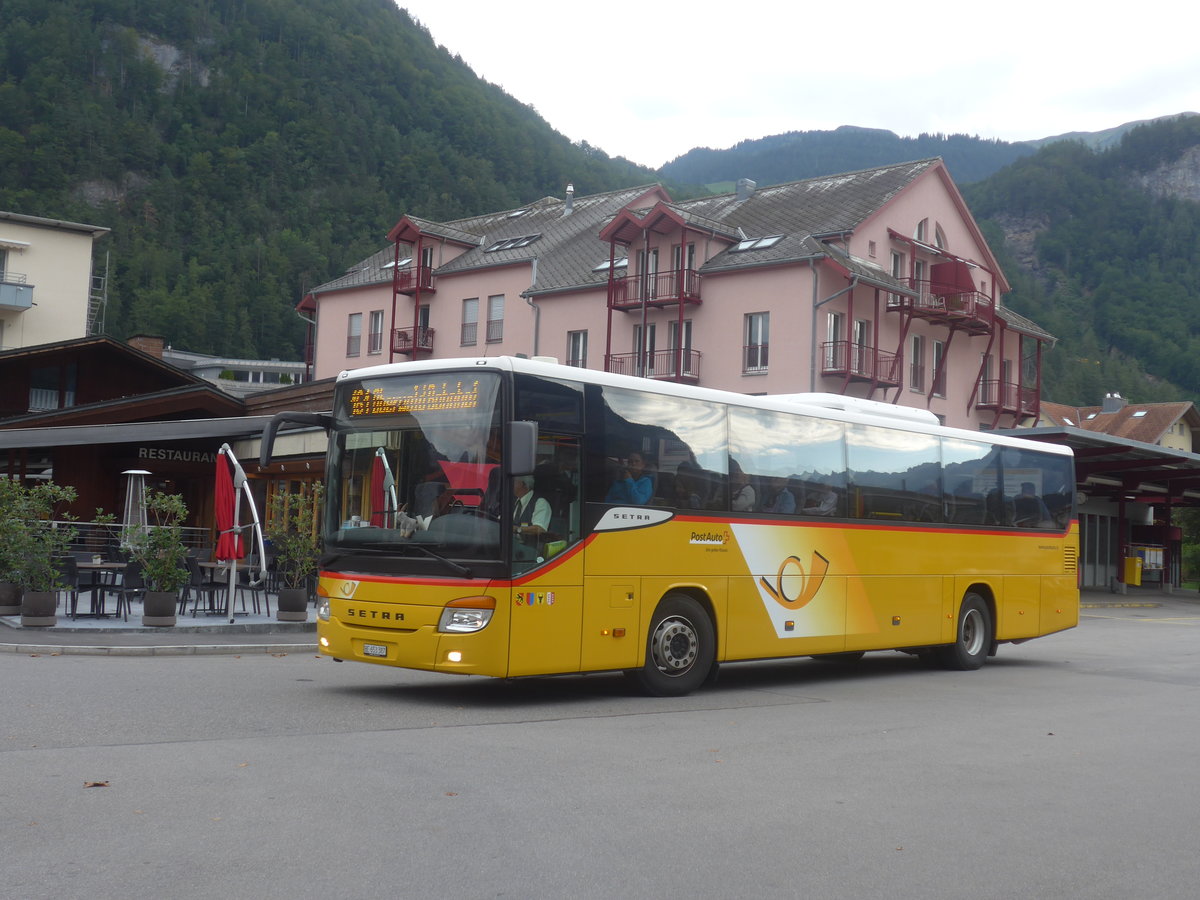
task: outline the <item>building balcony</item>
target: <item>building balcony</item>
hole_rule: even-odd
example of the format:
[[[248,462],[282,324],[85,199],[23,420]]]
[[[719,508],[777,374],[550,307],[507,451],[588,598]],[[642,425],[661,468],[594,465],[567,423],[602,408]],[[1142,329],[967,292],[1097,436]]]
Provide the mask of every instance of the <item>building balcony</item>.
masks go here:
[[[667,349],[652,351],[642,354],[634,353],[610,354],[606,362],[606,371],[612,373],[646,377],[661,380],[677,381],[692,384],[698,384],[701,353],[692,349],[682,350]]]
[[[435,329],[423,326],[415,328],[411,327],[392,330],[392,352],[415,356],[421,354],[429,354],[433,352],[434,344]]]
[[[626,311],[642,308],[643,303],[648,307],[659,308],[678,303],[699,304],[701,300],[701,276],[696,270],[688,269],[681,272],[677,271],[661,272],[649,275],[634,275],[613,279],[609,285],[609,301],[611,308]]]
[[[13,311],[21,311],[29,309],[33,304],[34,287],[26,282],[26,275],[9,271],[0,271],[0,310]]]
[[[987,334],[992,330],[994,323],[994,305],[990,297],[978,291],[961,289],[955,286],[927,280],[911,280],[909,285],[918,291],[918,297],[889,294],[887,300],[888,311],[903,310],[918,318],[964,330],[972,334]]]
[[[1036,389],[998,380],[984,380],[980,382],[978,397],[975,404],[977,409],[995,411],[1002,414],[1035,415],[1038,411],[1038,393]]]
[[[823,376],[840,376],[849,381],[868,382],[875,386],[894,387],[900,385],[901,369],[900,359],[896,354],[861,345],[848,341],[831,341],[822,344]]]
[[[408,266],[396,270],[394,276],[394,289],[396,293],[411,295],[419,292],[423,294],[435,292],[433,270],[431,266]]]

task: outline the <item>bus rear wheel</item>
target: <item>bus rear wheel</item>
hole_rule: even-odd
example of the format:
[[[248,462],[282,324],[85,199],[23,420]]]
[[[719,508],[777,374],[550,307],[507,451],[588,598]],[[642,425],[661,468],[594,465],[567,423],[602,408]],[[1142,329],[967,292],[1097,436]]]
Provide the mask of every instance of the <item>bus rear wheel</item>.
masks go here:
[[[993,624],[989,607],[982,597],[974,593],[969,593],[964,596],[960,609],[955,643],[934,650],[934,661],[943,668],[953,670],[972,670],[980,668],[986,660],[993,638]]]
[[[713,625],[706,611],[695,599],[683,594],[672,593],[665,596],[655,610],[647,639],[646,656],[644,666],[631,673],[643,691],[654,696],[682,696],[699,688],[710,674],[715,661],[715,635]]]

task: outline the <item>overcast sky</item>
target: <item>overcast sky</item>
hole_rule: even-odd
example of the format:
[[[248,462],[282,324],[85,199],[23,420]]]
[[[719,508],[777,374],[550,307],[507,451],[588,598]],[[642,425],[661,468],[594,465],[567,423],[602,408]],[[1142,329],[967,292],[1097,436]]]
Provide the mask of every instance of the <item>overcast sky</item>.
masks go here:
[[[844,125],[884,128],[906,137],[925,132],[961,133],[1014,141],[1077,131],[1098,131],[1128,122],[1200,109],[1200,7],[1152,0],[1138,4],[1085,4],[1076,0],[1003,0],[991,3],[949,2],[899,3],[870,0],[841,4],[690,2],[588,3],[557,0],[398,0],[438,43],[459,56],[480,76],[532,107],[559,132],[654,169],[697,146],[725,148],[744,140],[798,130],[822,130]]]

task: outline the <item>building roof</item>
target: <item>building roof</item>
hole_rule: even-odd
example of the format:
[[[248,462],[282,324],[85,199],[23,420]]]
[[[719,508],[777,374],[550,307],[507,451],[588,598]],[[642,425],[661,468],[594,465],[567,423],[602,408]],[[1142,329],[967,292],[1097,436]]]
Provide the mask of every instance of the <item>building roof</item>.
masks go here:
[[[10,222],[21,225],[79,232],[89,234],[95,238],[108,233],[111,229],[106,227],[39,217],[4,211],[0,211],[0,222]]]
[[[549,196],[524,207],[441,223],[405,216],[389,236],[404,241],[424,236],[449,240],[469,249],[435,270],[441,275],[512,264],[532,265],[532,282],[526,297],[602,286],[608,281],[609,240],[635,246],[643,228],[659,228],[674,222],[698,233],[708,233],[730,244],[702,264],[700,274],[821,260],[836,264],[861,281],[898,294],[913,294],[912,289],[875,263],[848,254],[840,243],[920,178],[934,173],[943,179],[972,228],[976,227],[939,158],[930,158],[764,187],[684,201],[672,201],[660,185],[650,185],[563,200]],[[389,282],[395,262],[395,247],[390,245],[350,268],[344,276],[313,289],[310,295]],[[1007,327],[1045,342],[1054,337],[1025,317],[1000,307],[997,313]],[[1001,287],[1004,279],[984,243],[985,265]],[[495,246],[507,239],[513,239],[512,246]]]
[[[1200,428],[1200,414],[1191,401],[1136,404],[1126,402],[1118,396],[1110,394],[1105,405],[1099,406],[1077,407],[1043,401],[1041,405],[1041,416],[1047,423],[1100,433],[1144,443],[1157,444],[1185,417],[1192,420],[1188,428]]]
[[[439,224],[406,215],[405,224],[433,237],[445,237],[474,247],[437,269],[439,275],[537,259],[536,280],[529,293],[537,294],[602,285],[607,281],[607,270],[597,268],[609,259],[609,244],[598,236],[604,225],[622,212],[641,218],[660,208],[669,210],[694,230],[710,232],[730,241],[732,246],[709,259],[699,271],[710,272],[811,259],[832,254],[823,238],[848,234],[919,177],[943,164],[934,158],[764,187],[745,194],[733,193],[673,203],[656,184],[563,200],[549,196],[527,206]],[[314,294],[390,281],[395,252],[388,246],[350,268],[344,276],[313,289]],[[890,289],[903,287],[877,266],[858,260],[851,267],[874,280],[877,274]],[[741,239],[782,236],[769,246],[741,252],[733,249]],[[489,251],[499,241],[537,235],[536,239],[519,246]],[[847,264],[844,252],[839,261]]]
[[[597,236],[604,222],[626,207],[660,191],[656,185],[648,185],[566,200],[547,197],[527,206],[438,224],[407,215],[407,224],[419,227],[421,234],[472,244],[472,248],[437,269],[438,275],[538,260],[534,292],[605,283],[608,275],[595,273],[595,267],[608,259],[609,246]],[[395,261],[395,249],[389,245],[349,269],[344,276],[312,289],[311,294],[390,282]],[[538,236],[526,245],[491,251],[487,249],[503,240]]]

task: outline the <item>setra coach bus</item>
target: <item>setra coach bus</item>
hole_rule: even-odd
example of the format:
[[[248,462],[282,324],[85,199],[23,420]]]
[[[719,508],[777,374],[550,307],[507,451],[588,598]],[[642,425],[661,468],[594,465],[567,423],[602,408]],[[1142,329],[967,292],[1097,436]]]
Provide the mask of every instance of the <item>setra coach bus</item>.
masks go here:
[[[261,462],[268,463],[275,434],[287,422],[325,427],[329,436],[317,618],[319,651],[332,657],[435,672],[505,677],[624,670],[652,695],[683,695],[714,679],[719,663],[805,656],[849,659],[876,650],[903,650],[952,669],[976,669],[1004,642],[1016,643],[1074,627],[1079,607],[1073,457],[1067,448],[941,426],[929,412],[828,394],[750,396],[517,358],[498,357],[401,363],[348,371],[337,377],[332,414],[279,413],[264,430]]]

